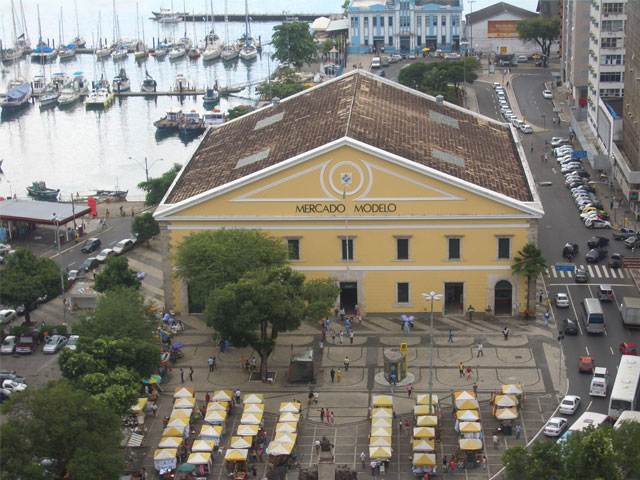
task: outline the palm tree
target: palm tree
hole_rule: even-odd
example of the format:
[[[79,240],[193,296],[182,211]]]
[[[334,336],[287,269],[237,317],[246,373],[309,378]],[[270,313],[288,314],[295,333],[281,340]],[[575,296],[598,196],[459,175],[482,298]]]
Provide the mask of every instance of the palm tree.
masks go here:
[[[514,274],[526,277],[527,279],[527,309],[529,309],[530,303],[530,289],[531,279],[536,277],[546,271],[547,267],[546,261],[542,256],[542,252],[536,246],[531,243],[528,243],[518,252],[514,258],[514,262],[511,267]]]

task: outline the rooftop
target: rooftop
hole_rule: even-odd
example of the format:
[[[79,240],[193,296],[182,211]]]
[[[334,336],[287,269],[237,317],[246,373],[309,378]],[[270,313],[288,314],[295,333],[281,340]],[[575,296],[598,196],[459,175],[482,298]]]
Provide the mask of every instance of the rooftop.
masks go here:
[[[209,129],[199,146],[180,174],[164,200],[164,204],[175,204],[338,140],[347,137],[408,160],[522,202],[535,200],[510,126],[448,103],[438,105],[434,98],[362,70],[356,70],[283,100],[277,107],[271,105],[236,119],[215,129]]]
[[[519,16],[524,19],[531,18],[539,15],[536,13],[505,2],[499,2],[487,7],[466,15],[466,21],[468,24],[473,23],[477,23],[486,19],[490,19],[503,13],[510,13],[514,15]]]

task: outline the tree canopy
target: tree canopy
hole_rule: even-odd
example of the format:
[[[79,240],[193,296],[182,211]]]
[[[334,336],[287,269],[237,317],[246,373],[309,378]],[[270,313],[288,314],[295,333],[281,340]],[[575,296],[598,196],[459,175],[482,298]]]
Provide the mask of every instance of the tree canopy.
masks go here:
[[[141,281],[137,277],[137,273],[128,268],[128,259],[122,255],[108,260],[103,270],[95,278],[95,284],[94,289],[99,292],[120,288],[130,288],[139,289],[141,285]]]
[[[239,105],[228,110],[226,115],[228,120],[232,120],[248,113],[251,111],[250,107],[245,105]]]
[[[146,212],[136,216],[133,220],[131,227],[132,233],[137,234],[140,241],[145,241],[147,242],[156,235],[160,233],[159,223],[154,219],[151,212]]]
[[[560,34],[560,19],[557,17],[545,18],[541,16],[537,16],[529,19],[519,21],[516,25],[516,29],[522,41],[535,43],[540,46],[542,54],[544,67],[546,67],[550,53],[551,47],[553,43],[558,41]]]
[[[513,273],[520,276],[526,277],[527,281],[527,310],[530,305],[530,296],[529,292],[532,279],[545,272],[547,268],[546,260],[543,258],[541,250],[534,245],[530,243],[524,246],[514,257],[514,262],[511,267]]]
[[[6,305],[15,306],[25,305],[25,321],[30,324],[30,312],[36,308],[36,302],[39,297],[46,295],[50,298],[56,297],[61,293],[60,272],[58,266],[53,260],[46,258],[39,258],[28,248],[17,248],[14,254],[7,256],[7,263],[0,276],[0,283],[1,303]],[[65,290],[67,286],[67,281],[65,277]]]
[[[272,98],[277,97],[281,99],[285,98],[306,89],[306,88],[300,81],[295,70],[290,68],[279,69],[276,73],[274,80],[260,85],[258,89],[263,96],[267,98]]]
[[[151,177],[147,180],[139,183],[137,187],[148,193],[145,195],[145,205],[158,205],[168,190],[181,168],[181,164],[175,163],[171,168],[160,177],[155,178]]]
[[[123,457],[119,445],[121,438],[120,428],[121,420],[106,404],[84,392],[73,389],[67,380],[51,381],[41,388],[29,388],[19,395],[15,395],[3,408],[8,417],[0,426],[0,435],[2,439],[0,446],[0,469],[3,478],[19,478],[26,480],[49,478],[41,461],[45,459],[53,460],[51,468],[55,478],[64,478],[67,473],[70,479],[89,478],[99,480],[118,480],[124,466]]]
[[[283,243],[258,230],[231,230],[223,229],[215,231],[205,231],[189,237],[177,247],[175,262],[177,267],[175,275],[188,285],[190,296],[198,303],[204,305],[211,291],[217,287],[226,283],[238,281],[246,272],[256,269],[277,265],[286,265],[288,253]]]
[[[312,63],[316,60],[317,50],[317,45],[307,23],[303,22],[287,22],[274,27],[272,37],[271,43],[275,51],[272,57],[283,63],[287,62],[297,68],[301,68],[306,64]]]
[[[538,441],[533,444],[530,452],[526,447],[518,446],[507,449],[502,456],[506,471],[506,480],[537,480],[542,478],[553,480],[574,480],[593,479],[614,480],[628,478],[628,474],[637,474],[640,470],[640,423],[632,422],[624,422],[618,430],[607,424],[597,429],[591,428],[581,432],[574,432],[561,442]]]
[[[73,326],[73,333],[91,338],[110,337],[118,339],[130,338],[136,340],[149,340],[157,323],[157,319],[150,309],[153,305],[146,302],[141,292],[133,288],[117,288],[106,290],[105,294],[99,297],[96,307],[92,313],[88,313],[81,318],[79,323]]]

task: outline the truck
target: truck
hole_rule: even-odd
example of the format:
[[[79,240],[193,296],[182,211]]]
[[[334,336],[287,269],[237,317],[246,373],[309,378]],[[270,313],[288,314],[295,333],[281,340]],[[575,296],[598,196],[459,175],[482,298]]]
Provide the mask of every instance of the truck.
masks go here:
[[[29,354],[34,352],[39,342],[38,335],[37,333],[32,332],[20,335],[16,349],[16,353],[23,354]]]
[[[624,325],[629,325],[640,326],[640,298],[634,297],[623,297],[622,302],[620,306],[620,310],[622,319]]]

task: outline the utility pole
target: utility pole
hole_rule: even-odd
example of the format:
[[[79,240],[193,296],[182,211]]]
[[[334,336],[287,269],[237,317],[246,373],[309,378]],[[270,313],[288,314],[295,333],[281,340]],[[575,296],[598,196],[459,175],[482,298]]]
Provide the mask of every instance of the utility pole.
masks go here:
[[[59,229],[59,221],[54,211],[53,218],[56,229],[56,242],[58,253],[58,264],[60,272],[61,287],[62,295],[63,321],[65,325],[67,324],[66,305],[66,298],[64,284],[64,279],[62,267],[61,262],[61,247]]]

